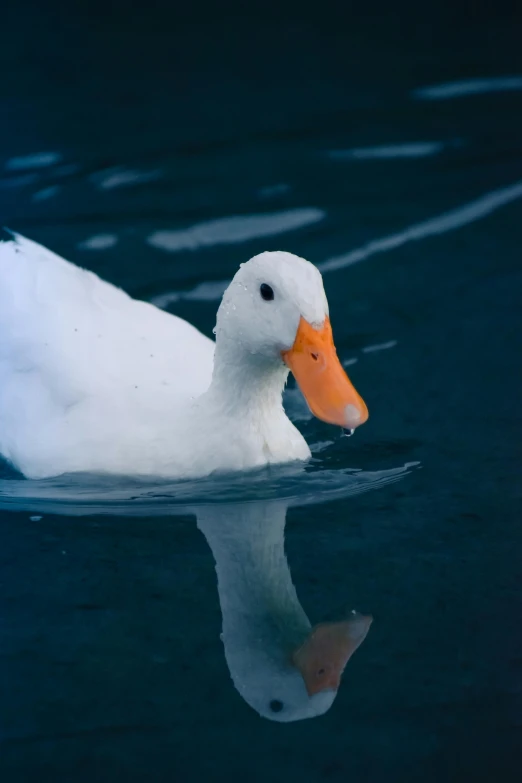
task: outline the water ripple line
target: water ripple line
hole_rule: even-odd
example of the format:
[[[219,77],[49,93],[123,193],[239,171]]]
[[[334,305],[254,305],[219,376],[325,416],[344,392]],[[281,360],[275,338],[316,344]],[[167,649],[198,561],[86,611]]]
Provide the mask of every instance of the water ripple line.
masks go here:
[[[323,274],[340,270],[379,254],[391,251],[409,243],[444,234],[456,230],[486,217],[502,207],[522,198],[522,180],[487,193],[470,202],[406,228],[396,233],[373,240],[362,246],[340,255],[319,262],[317,266]],[[155,297],[151,301],[158,306],[163,307],[180,300],[201,301],[215,301],[220,299],[229,282],[228,280],[202,282],[190,290],[166,292]]]

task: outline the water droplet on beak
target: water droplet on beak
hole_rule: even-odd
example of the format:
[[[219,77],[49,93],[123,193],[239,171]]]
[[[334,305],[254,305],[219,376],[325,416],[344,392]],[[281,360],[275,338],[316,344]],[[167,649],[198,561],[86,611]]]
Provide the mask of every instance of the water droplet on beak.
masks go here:
[[[355,430],[352,428],[342,428],[342,436],[345,437],[350,437],[354,434]]]

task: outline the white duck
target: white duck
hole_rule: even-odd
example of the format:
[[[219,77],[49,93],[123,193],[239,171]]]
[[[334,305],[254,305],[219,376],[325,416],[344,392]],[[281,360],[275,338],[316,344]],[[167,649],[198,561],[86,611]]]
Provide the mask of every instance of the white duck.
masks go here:
[[[198,509],[198,526],[205,536],[215,559],[223,627],[222,638],[227,663],[234,685],[245,701],[263,717],[277,721],[287,722],[319,716],[330,708],[337,694],[344,668],[353,653],[365,639],[373,617],[353,612],[343,621],[321,623],[313,628],[299,602],[284,552],[284,533],[287,503],[278,501],[232,505],[214,504]]]
[[[41,478],[79,471],[180,478],[204,476],[218,470],[244,470],[264,465],[310,458],[309,448],[282,408],[282,391],[290,368],[314,414],[325,421],[351,429],[367,421],[368,410],[343,371],[334,347],[321,275],[311,263],[286,252],[264,252],[241,266],[224,295],[217,315],[216,344],[184,320],[134,299],[121,290],[18,234],[10,241],[0,243],[0,453],[28,478]]]

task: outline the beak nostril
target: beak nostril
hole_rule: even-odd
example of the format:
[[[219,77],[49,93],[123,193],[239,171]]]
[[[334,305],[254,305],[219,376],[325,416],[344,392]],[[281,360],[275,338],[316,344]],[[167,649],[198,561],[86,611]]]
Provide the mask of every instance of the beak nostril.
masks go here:
[[[319,357],[320,356],[316,353],[313,352],[312,351],[311,356],[314,361],[317,361]]]

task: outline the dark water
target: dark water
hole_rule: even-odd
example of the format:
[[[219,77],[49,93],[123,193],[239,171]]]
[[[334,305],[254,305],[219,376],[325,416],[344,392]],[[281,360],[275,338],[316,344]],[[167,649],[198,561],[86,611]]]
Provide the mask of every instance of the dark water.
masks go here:
[[[0,487],[0,774],[2,782],[223,781],[519,781],[521,750],[520,434],[522,121],[520,20],[510,3],[424,6],[407,3],[278,8],[188,8],[179,13],[167,2],[114,6],[21,4],[3,14],[0,208],[3,222],[141,297],[154,300],[211,333],[221,288],[240,263],[263,249],[288,249],[322,266],[339,353],[372,412],[370,420],[351,440],[306,415],[295,390],[286,398],[291,413],[314,448],[314,462],[306,470],[284,469],[220,481],[162,485],[79,477],[35,484],[5,472]],[[303,721],[290,676],[269,668],[281,645],[281,615],[303,612],[312,623],[345,617],[353,607],[375,617],[367,637],[348,664],[336,699],[324,715]]]

